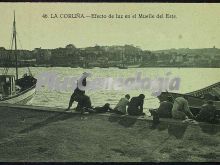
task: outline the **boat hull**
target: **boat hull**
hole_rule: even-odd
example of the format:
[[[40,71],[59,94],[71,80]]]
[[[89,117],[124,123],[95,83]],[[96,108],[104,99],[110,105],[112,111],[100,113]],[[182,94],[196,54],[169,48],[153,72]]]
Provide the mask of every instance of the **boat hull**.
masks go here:
[[[188,93],[185,94],[193,96],[198,97],[204,97],[205,94],[207,94],[215,88],[220,88],[220,82],[218,82],[216,83],[201,89]]]
[[[205,95],[214,90],[219,90],[220,88],[220,82],[218,82],[216,83],[201,89],[191,92],[183,94],[167,92],[162,92],[158,97],[159,100],[162,101],[165,99],[165,101],[167,97],[172,95],[173,99],[174,98],[186,95],[189,97],[189,101],[193,103],[191,104],[197,106],[201,106],[201,105],[204,101]],[[220,95],[220,92],[215,93],[218,95]]]
[[[188,99],[188,102],[190,106],[197,107],[201,107],[204,103],[205,100],[201,98],[189,95],[187,95]],[[174,98],[174,99],[178,97],[183,97],[187,94],[174,93],[170,92],[169,93],[167,92],[162,92],[158,97],[158,98],[162,103],[162,101],[166,101],[169,96],[173,96],[171,97]]]
[[[29,102],[34,96],[36,92],[36,89],[34,85],[33,87],[32,87],[21,92],[17,94],[10,97],[5,98],[2,100],[0,100],[0,104],[25,104]]]
[[[220,109],[220,101],[216,101],[219,99],[215,100],[220,96],[219,88],[220,90],[220,82],[218,82],[216,83],[201,89],[188,93],[182,94],[178,93],[166,92],[162,92],[158,97],[158,98],[161,102],[167,100],[168,97],[170,96],[175,99],[175,98],[180,97],[188,96],[188,100],[189,106],[194,107],[200,107],[204,104],[206,100],[213,100],[215,105],[217,109]],[[205,95],[209,95],[210,92],[214,92],[213,91],[217,92],[215,93],[217,97],[216,97],[212,99],[207,99]]]

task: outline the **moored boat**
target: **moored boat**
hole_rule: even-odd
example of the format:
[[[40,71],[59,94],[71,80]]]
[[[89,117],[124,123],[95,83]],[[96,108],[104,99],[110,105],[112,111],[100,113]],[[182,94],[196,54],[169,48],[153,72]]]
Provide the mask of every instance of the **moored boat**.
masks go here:
[[[168,97],[168,96],[172,96],[174,98],[181,96],[186,95],[188,96],[190,100],[196,100],[195,103],[200,102],[205,99],[207,100],[220,101],[220,82],[218,82],[216,83],[211,85],[198,90],[193,91],[188,93],[182,94],[178,93],[166,92],[162,92],[158,97],[159,100],[162,101]]]
[[[195,107],[199,107],[203,105],[204,104],[204,100],[205,99],[201,98],[195,96],[187,95],[188,98],[189,105]],[[186,96],[186,94],[175,93],[169,92],[162,92],[158,97],[158,98],[160,101],[161,102],[167,100],[167,98],[171,96],[171,97],[175,99],[175,98],[180,97],[182,97]]]
[[[128,67],[124,66],[118,66],[119,69],[128,69]]]
[[[4,103],[13,104],[25,104],[32,99],[35,93],[36,83],[37,83],[37,79],[34,78],[29,69],[29,73],[22,76],[24,77],[20,78],[19,79],[18,72],[18,60],[16,50],[17,52],[17,47],[16,34],[17,34],[16,30],[15,13],[14,14],[13,31],[12,40],[12,44],[11,48],[13,48],[13,42],[15,47],[14,53],[15,57],[15,63],[16,75],[8,75],[8,67],[5,67],[2,75],[0,75],[0,104],[6,104]]]
[[[210,92],[215,92],[216,94],[216,92],[220,94],[220,89],[219,91],[220,87],[220,82],[218,82],[216,83],[201,89],[188,93],[185,94],[198,97],[204,97],[204,95],[208,94]]]

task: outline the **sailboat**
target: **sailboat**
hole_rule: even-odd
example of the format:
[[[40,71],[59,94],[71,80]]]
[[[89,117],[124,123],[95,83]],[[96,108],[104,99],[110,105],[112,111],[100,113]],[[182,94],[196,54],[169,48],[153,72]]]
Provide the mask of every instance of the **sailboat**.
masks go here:
[[[11,65],[16,67],[15,68],[16,74],[14,75],[9,75],[8,72],[8,66],[5,67],[3,72],[4,73],[0,75],[0,104],[25,104],[32,99],[35,94],[36,85],[37,81],[32,75],[29,68],[28,69],[28,73],[24,74],[22,78],[19,78],[18,65],[17,47],[17,35],[16,28],[15,13],[14,11],[13,31],[12,38],[12,42],[11,49],[13,49],[13,43],[14,45],[14,52],[15,60],[15,64]],[[9,59],[11,59],[10,57],[9,55]]]
[[[121,59],[122,63],[117,67],[120,69],[127,69],[129,68],[125,65],[124,58],[124,51],[123,51]]]

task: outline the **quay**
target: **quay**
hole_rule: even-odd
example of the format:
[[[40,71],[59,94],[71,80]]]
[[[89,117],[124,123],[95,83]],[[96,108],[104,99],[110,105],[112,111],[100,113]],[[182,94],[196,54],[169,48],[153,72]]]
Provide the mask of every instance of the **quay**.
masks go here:
[[[152,123],[152,117],[137,117],[125,115],[121,116],[116,114],[82,114],[75,112],[65,112],[64,109],[25,105],[14,105],[2,104],[0,107],[0,161],[5,162],[9,161],[26,162],[58,161],[61,162],[149,162],[197,161],[202,162],[216,162],[220,161],[220,125],[203,123],[191,124],[171,119],[160,119],[160,123],[154,128],[151,127]]]

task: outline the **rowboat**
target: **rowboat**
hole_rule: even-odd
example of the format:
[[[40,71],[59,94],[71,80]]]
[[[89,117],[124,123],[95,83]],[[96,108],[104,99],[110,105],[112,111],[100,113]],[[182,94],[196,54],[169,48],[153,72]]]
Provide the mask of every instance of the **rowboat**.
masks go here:
[[[167,100],[168,97],[170,96],[174,99],[178,97],[182,97],[187,96],[188,103],[191,110],[193,114],[197,114],[200,110],[202,105],[208,100],[213,100],[215,106],[217,111],[217,115],[220,116],[220,82],[218,82],[216,83],[201,89],[188,93],[184,94],[168,92],[162,92],[158,97],[158,98],[160,101],[161,102]]]
[[[178,97],[182,97],[187,96],[188,104],[191,111],[194,115],[197,115],[201,109],[201,107],[207,100],[204,96],[204,95],[209,93],[206,91],[212,91],[212,89],[202,88],[206,90],[205,91],[199,90],[198,91],[204,94],[199,96],[201,97],[191,95],[189,95],[193,93],[192,92],[190,93],[184,94],[168,92],[162,92],[158,97],[158,98],[160,101],[161,102],[167,100],[167,97],[171,97],[170,96],[174,99]],[[220,101],[213,101],[216,108],[216,114],[218,117],[219,119],[220,115]],[[195,92],[194,94],[198,93],[197,91],[193,91]],[[211,88],[214,86],[210,86]]]
[[[203,97],[207,94],[211,93],[210,92],[215,94],[219,96],[218,97],[220,96],[220,82],[218,82],[216,83],[201,89],[188,93],[185,94],[198,97]]]
[[[13,50],[13,43],[15,47],[14,53],[15,59],[15,63],[16,75],[9,75],[8,72],[8,66],[4,68],[3,74],[1,75],[0,76],[0,104],[25,104],[31,100],[35,94],[37,79],[33,77],[29,68],[28,69],[28,73],[24,74],[23,77],[19,78],[18,73],[18,59],[16,51],[17,51],[17,42],[16,37],[17,33],[16,31],[15,12],[14,14],[13,29],[11,50],[12,48]],[[10,66],[14,66],[13,61]],[[9,60],[12,57],[8,57]]]

